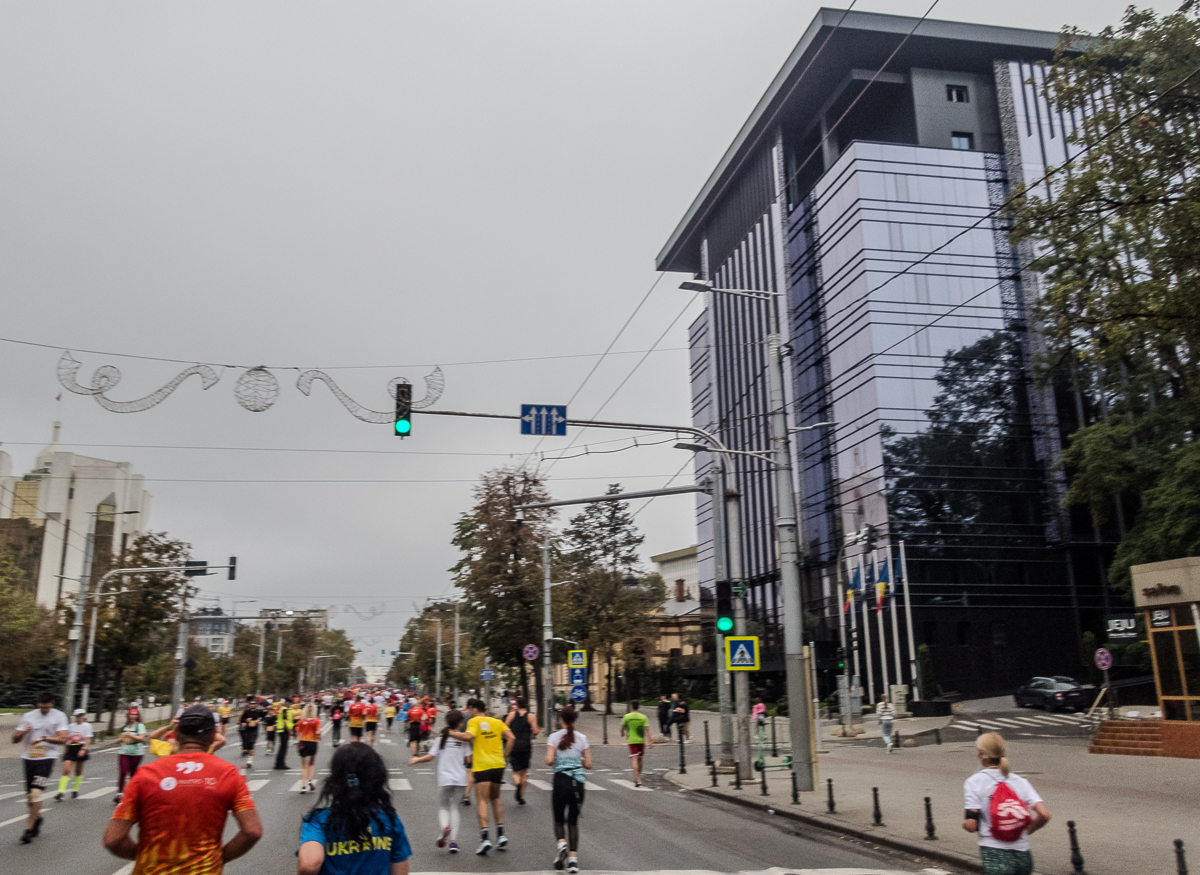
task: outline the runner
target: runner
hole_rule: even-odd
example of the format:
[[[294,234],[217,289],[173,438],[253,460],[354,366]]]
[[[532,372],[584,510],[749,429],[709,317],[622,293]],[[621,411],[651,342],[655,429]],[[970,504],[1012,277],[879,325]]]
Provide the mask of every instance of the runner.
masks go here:
[[[460,792],[466,789],[468,780],[466,761],[470,749],[466,743],[450,736],[450,732],[459,729],[463,722],[463,714],[455,709],[446,714],[445,726],[427,755],[410,759],[409,766],[437,760],[437,778],[439,790],[438,805],[438,815],[441,833],[435,845],[440,848],[446,846],[449,839],[449,853],[454,854],[458,853],[457,837],[460,824],[460,815],[457,803]]]
[[[410,704],[407,713],[408,738],[410,745],[412,756],[420,756],[421,724],[424,718],[424,711],[415,701]]]
[[[349,732],[351,741],[363,741],[365,705],[359,701],[355,701],[348,707],[347,712],[349,716]]]
[[[344,714],[341,702],[337,701],[331,705],[330,717],[332,728],[332,735],[333,747],[336,748],[340,745],[341,737],[341,727]]]
[[[331,711],[333,704],[333,697],[331,693],[325,692],[321,698],[321,709],[322,713],[328,713]]]
[[[140,721],[140,713],[135,709],[130,709],[127,713],[126,722],[120,734],[120,744],[118,752],[118,767],[119,771],[118,790],[114,802],[121,802],[127,779],[131,779],[137,771],[146,752],[148,739],[147,728]]]
[[[421,741],[424,742],[429,740],[432,736],[433,728],[437,718],[437,707],[428,696],[424,698],[422,707],[423,711],[423,715],[421,723]]]
[[[260,724],[264,717],[264,713],[255,696],[251,695],[247,697],[247,704],[239,717],[239,727],[242,743],[242,752],[245,759],[244,767],[247,773],[251,770],[253,763],[253,755],[257,740]]]
[[[390,735],[392,731],[396,712],[396,705],[390,700],[385,704],[384,711],[388,734]]]
[[[227,699],[220,699],[218,702],[217,712],[220,718],[220,723],[223,734],[227,735],[227,728],[232,712],[232,708]]]
[[[545,762],[554,769],[552,800],[554,827],[557,844],[554,866],[557,870],[563,869],[565,859],[568,873],[579,872],[578,855],[579,842],[578,819],[583,800],[586,779],[584,770],[592,769],[592,757],[587,737],[574,729],[578,713],[569,703],[559,713],[564,727],[549,736]]]
[[[265,727],[266,735],[266,751],[268,755],[274,752],[275,748],[276,734],[276,730],[279,713],[279,706],[278,702],[271,702],[267,708],[261,724]]]
[[[982,768],[964,782],[965,815],[962,828],[971,833],[977,833],[983,875],[1029,875],[1034,871],[1029,836],[1050,821],[1051,816],[1044,802],[1028,780],[1010,771],[1005,742],[999,734],[993,732],[980,735],[975,741],[978,761]],[[1002,789],[1005,794],[997,804],[997,811],[1013,822],[998,826],[991,821],[992,797]],[[1021,814],[1028,818],[1023,828]],[[993,831],[1005,836],[999,839]]]
[[[215,743],[217,722],[206,706],[191,706],[184,711],[177,724],[179,752],[150,763],[138,771],[104,832],[104,846],[117,857],[137,861],[134,870],[141,875],[171,875],[175,873],[221,873],[223,864],[243,856],[262,836],[262,825],[246,784],[235,766],[206,752]],[[225,846],[221,846],[226,817],[231,810],[240,830]],[[138,824],[138,839],[130,837],[134,823]]]
[[[409,875],[408,860],[412,853],[403,825],[394,808],[388,786],[388,772],[380,755],[365,744],[351,744],[334,754],[330,764],[330,775],[325,781],[315,807],[303,818],[298,853],[298,874],[305,875]]]
[[[528,780],[528,772],[532,751],[532,738],[540,733],[535,715],[528,711],[528,700],[524,697],[516,697],[515,708],[505,717],[505,722],[514,735],[514,740],[510,761],[515,788],[515,797],[519,805],[527,804],[524,796]]]
[[[308,704],[303,708],[301,719],[297,725],[297,732],[299,740],[298,749],[301,762],[301,769],[302,793],[317,790],[313,782],[315,775],[315,763],[321,727],[316,705]]]
[[[27,802],[26,828],[20,840],[22,844],[29,844],[40,832],[42,822],[41,809],[41,795],[53,770],[55,760],[58,756],[58,747],[68,743],[69,731],[66,715],[53,707],[54,695],[47,692],[39,696],[36,709],[28,712],[22,716],[12,736],[12,743],[23,743],[22,756],[24,771]]]
[[[632,700],[629,704],[629,710],[623,718],[621,724],[620,732],[622,736],[628,736],[629,753],[635,780],[635,786],[640,788],[644,754],[646,747],[653,748],[653,743],[647,735],[646,730],[648,722],[646,716],[640,712],[640,703]]]
[[[460,740],[472,742],[472,769],[474,773],[478,816],[481,834],[481,843],[475,854],[484,856],[493,848],[489,836],[489,806],[492,811],[496,826],[497,838],[496,849],[502,851],[507,848],[508,840],[504,832],[504,810],[500,796],[506,757],[511,753],[514,735],[499,719],[487,716],[486,704],[478,699],[472,699],[467,703],[470,716],[465,732],[450,732],[451,736]]]
[[[366,743],[372,746],[375,744],[377,733],[377,727],[380,714],[380,706],[373,700],[369,699],[365,704],[364,713],[365,726],[364,727]]]
[[[84,720],[84,709],[76,709],[74,713],[74,722],[70,724],[67,743],[64,750],[63,769],[55,801],[60,802],[64,800],[69,778],[74,766],[75,780],[72,798],[78,798],[80,788],[83,778],[84,763],[89,759],[89,749],[94,735],[92,725]]]

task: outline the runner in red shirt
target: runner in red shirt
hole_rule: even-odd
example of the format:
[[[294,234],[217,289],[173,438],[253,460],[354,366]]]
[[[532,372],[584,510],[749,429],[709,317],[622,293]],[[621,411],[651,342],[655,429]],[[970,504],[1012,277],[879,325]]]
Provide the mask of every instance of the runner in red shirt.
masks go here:
[[[424,710],[419,703],[414,703],[408,712],[408,737],[413,757],[421,755],[419,751],[422,731],[421,728],[425,715]]]
[[[134,875],[174,875],[183,871],[193,875],[220,875],[224,863],[242,857],[262,837],[262,825],[245,783],[237,767],[208,753],[216,734],[216,719],[206,706],[196,705],[184,710],[177,725],[179,752],[140,767],[127,786],[121,802],[104,832],[104,846],[116,856],[136,861]],[[227,814],[231,812],[240,827],[238,833],[223,847],[221,842]],[[130,835],[134,822],[140,826],[137,840]]]
[[[380,710],[377,704],[373,700],[368,700],[365,704],[364,716],[365,720],[365,731],[367,744],[374,746],[377,732],[377,726],[380,714]]]
[[[310,702],[302,709],[301,718],[297,725],[298,743],[298,749],[301,760],[301,778],[302,784],[301,793],[315,792],[315,761],[321,729],[321,725],[316,706]]]
[[[362,741],[364,729],[365,704],[360,701],[355,701],[345,710],[348,716],[349,730],[352,742],[357,741]]]

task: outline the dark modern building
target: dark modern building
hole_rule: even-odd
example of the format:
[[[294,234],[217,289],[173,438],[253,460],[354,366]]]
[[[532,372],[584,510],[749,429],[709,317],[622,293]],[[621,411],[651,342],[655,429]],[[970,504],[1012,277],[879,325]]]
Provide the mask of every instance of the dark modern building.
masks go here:
[[[1037,83],[1059,40],[1055,33],[821,9],[657,257],[659,270],[691,273],[717,287],[778,291],[791,426],[831,421],[836,427],[796,433],[793,445],[802,518],[805,640],[817,642],[823,692],[831,688],[839,630],[838,584],[853,566],[905,544],[916,644],[929,644],[942,688],[971,693],[1006,690],[1035,674],[1080,674],[1079,645],[1083,631],[1102,628],[1108,543],[1089,523],[1062,510],[1063,476],[1057,465],[1063,435],[1079,427],[1071,394],[1033,381],[1039,334],[1031,327],[1040,278],[1021,267],[1031,253],[1013,251],[997,208],[1018,183],[1037,183],[1049,165],[1063,164],[1073,121],[1048,108]],[[737,450],[769,448],[764,338],[768,303],[714,292],[691,329],[693,418]],[[773,518],[776,497],[766,464],[742,455],[735,482],[743,497],[743,549],[752,624],[764,638],[766,681],[782,668],[781,600]],[[714,580],[709,501],[698,501],[701,582]],[[890,617],[886,632],[890,677],[896,680]],[[878,633],[872,616],[874,677],[880,677]],[[908,641],[904,640],[903,679],[909,682]]]

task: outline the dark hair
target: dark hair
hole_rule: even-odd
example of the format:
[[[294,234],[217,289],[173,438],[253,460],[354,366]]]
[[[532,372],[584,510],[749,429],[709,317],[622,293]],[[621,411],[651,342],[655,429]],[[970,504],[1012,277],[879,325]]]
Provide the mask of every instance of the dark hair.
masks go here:
[[[528,709],[528,698],[520,696],[515,699],[517,708],[522,709]]]
[[[448,739],[449,732],[456,729],[462,724],[464,715],[459,711],[455,709],[448,712],[445,717],[445,725],[440,734],[440,741],[441,749],[445,749]]]
[[[323,828],[327,841],[358,840],[370,835],[371,825],[377,818],[386,821],[397,817],[388,787],[388,771],[380,755],[371,747],[360,742],[353,742],[336,751],[330,762],[330,773],[323,786],[315,805],[304,817],[304,822],[310,822],[320,810],[328,808],[329,813]]]
[[[472,698],[467,701],[466,706],[468,709],[473,708],[482,712],[486,712],[486,707],[483,701],[477,698]]]
[[[629,702],[630,709],[634,710],[638,710],[640,706],[640,702],[636,700]]]
[[[565,750],[570,748],[574,744],[575,738],[574,724],[577,718],[577,713],[573,705],[567,704],[560,710],[559,715],[565,729],[564,735],[558,746],[559,750]]]
[[[53,704],[55,701],[55,695],[49,691],[43,691],[38,697],[37,702],[39,705],[47,703]]]

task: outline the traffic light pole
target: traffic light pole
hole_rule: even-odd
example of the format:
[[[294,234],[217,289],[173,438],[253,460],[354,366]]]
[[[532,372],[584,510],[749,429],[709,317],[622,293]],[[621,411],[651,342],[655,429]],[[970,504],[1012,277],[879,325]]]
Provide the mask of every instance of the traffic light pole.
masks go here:
[[[727,489],[726,496],[729,532],[729,577],[733,591],[734,623],[734,635],[747,636],[745,595],[741,555],[740,495],[735,489]],[[733,680],[736,711],[736,730],[734,734],[738,769],[745,779],[752,775],[751,760],[749,684],[748,671],[735,671]]]

